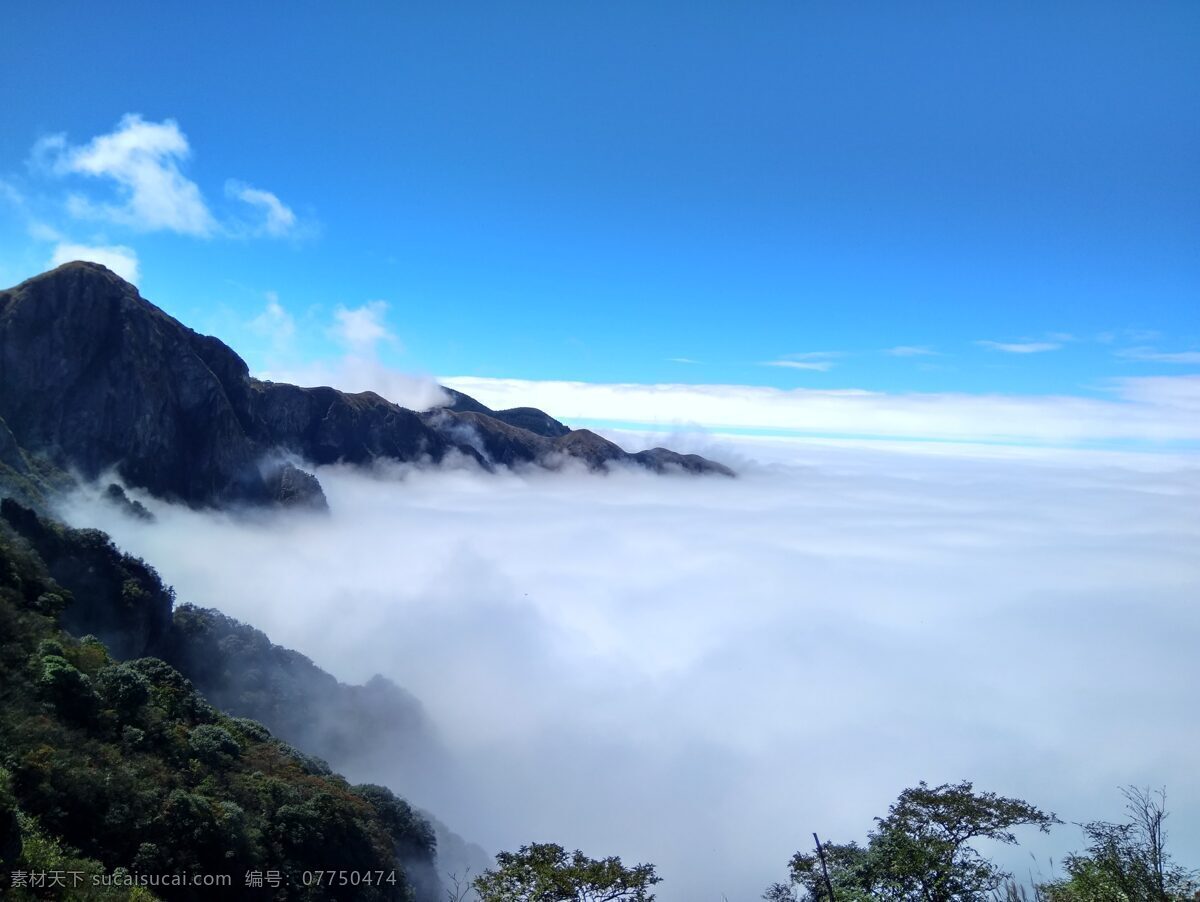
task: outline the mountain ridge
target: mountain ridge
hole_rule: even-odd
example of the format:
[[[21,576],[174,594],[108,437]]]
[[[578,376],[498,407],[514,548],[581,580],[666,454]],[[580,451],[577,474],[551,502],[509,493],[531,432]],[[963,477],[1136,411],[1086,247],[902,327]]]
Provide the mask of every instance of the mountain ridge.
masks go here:
[[[92,480],[113,468],[127,484],[197,507],[239,503],[326,507],[319,481],[291,461],[296,458],[316,466],[338,462],[363,465],[378,460],[440,463],[453,454],[473,460],[481,467],[532,465],[553,468],[573,457],[595,471],[626,463],[660,472],[671,470],[734,475],[720,463],[663,449],[630,453],[587,430],[573,430],[535,407],[495,411],[462,393],[447,389],[451,404],[423,412],[412,411],[371,392],[348,393],[326,386],[304,387],[255,379],[240,356],[218,338],[197,333],[141,296],[137,288],[98,263],[70,262],[0,292],[0,463],[15,477],[37,484],[46,481],[34,460]]]

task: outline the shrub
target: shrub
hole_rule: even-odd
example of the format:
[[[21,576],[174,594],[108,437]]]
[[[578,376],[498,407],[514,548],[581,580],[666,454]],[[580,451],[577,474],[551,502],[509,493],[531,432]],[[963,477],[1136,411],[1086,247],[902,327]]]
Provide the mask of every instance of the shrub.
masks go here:
[[[42,657],[40,674],[38,680],[39,686],[52,703],[65,715],[76,720],[83,720],[88,718],[95,712],[97,701],[90,679],[62,656],[54,655],[47,655]]]
[[[94,682],[104,706],[113,710],[122,721],[128,721],[134,718],[142,706],[150,699],[150,683],[141,673],[126,664],[115,664],[103,667],[96,675]]]
[[[219,765],[239,756],[241,749],[234,737],[224,728],[213,724],[202,724],[191,731],[188,741],[193,756],[205,763],[212,765]]]

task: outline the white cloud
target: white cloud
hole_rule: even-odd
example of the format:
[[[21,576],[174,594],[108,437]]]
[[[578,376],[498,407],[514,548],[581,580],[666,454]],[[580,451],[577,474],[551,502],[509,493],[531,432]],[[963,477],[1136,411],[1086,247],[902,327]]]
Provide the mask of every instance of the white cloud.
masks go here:
[[[668,359],[669,362],[691,365],[692,364],[698,364],[700,361],[691,358],[683,357],[673,357]]]
[[[233,179],[225,183],[226,196],[253,210],[253,222],[246,223],[241,217],[217,216],[211,210],[198,185],[184,174],[182,166],[191,155],[190,143],[176,121],[151,122],[133,113],[124,115],[112,132],[97,136],[83,146],[72,146],[63,134],[47,136],[36,142],[31,154],[32,169],[44,175],[80,175],[111,182],[117,197],[100,200],[76,190],[66,195],[66,210],[77,219],[103,220],[140,231],[170,231],[198,237],[294,236],[312,229],[303,225],[293,210],[274,193]]]
[[[29,236],[38,241],[52,241],[57,242],[66,240],[60,231],[44,222],[35,220],[30,222],[27,229]]]
[[[134,249],[123,245],[105,246],[93,246],[64,242],[60,242],[55,247],[48,266],[52,268],[68,262],[79,260],[94,262],[104,265],[127,281],[136,284],[140,277],[138,257]]]
[[[25,200],[23,193],[14,185],[7,181],[0,179],[0,199],[13,206],[19,208],[24,206]]]
[[[294,320],[282,307],[273,293],[269,293],[267,307],[250,325],[252,330],[273,339],[273,356],[278,358],[268,371],[257,373],[261,378],[307,386],[327,385],[349,392],[371,391],[401,406],[420,411],[447,404],[450,398],[432,376],[423,373],[402,371],[381,361],[377,347],[380,342],[388,342],[394,350],[400,348],[400,343],[386,325],[387,303],[381,300],[372,301],[355,308],[337,307],[334,312],[334,322],[328,331],[346,350],[338,359],[299,362],[289,358],[289,341],[295,329]]]
[[[263,234],[273,237],[282,237],[292,234],[297,225],[297,218],[294,212],[273,193],[233,180],[226,182],[226,194],[231,197],[257,208],[263,216],[262,222],[253,230],[259,234]]]
[[[762,366],[824,372],[830,370],[834,365],[834,358],[842,356],[840,352],[808,352],[783,355],[777,359],[760,363]]]
[[[334,337],[344,344],[355,349],[371,349],[382,340],[392,341],[395,337],[388,329],[385,323],[388,304],[381,300],[373,300],[355,308],[338,306],[334,313],[335,323],[331,330]]]
[[[1117,356],[1138,361],[1192,365],[1200,364],[1200,351],[1163,352],[1147,347],[1139,347],[1121,350],[1117,352]]]
[[[1062,344],[1056,341],[1002,342],[982,340],[975,343],[989,349],[1006,353],[1017,354],[1028,354],[1048,352],[1060,349]]]
[[[936,356],[938,352],[927,346],[909,346],[906,345],[893,347],[887,350],[886,353],[893,356],[905,357],[924,356]]]
[[[744,385],[613,384],[458,377],[443,378],[444,385],[466,392],[496,409],[529,404],[555,413],[560,419],[639,423],[661,427],[695,424],[711,429],[791,430],[807,434],[883,437],[953,441],[1038,443],[1064,445],[1111,441],[1163,442],[1200,440],[1200,420],[1182,400],[1200,394],[1200,376],[1160,380],[1116,380],[1112,383],[1113,397],[975,395],[952,393],[915,393],[895,394],[858,390],[782,389]]]
[[[42,140],[35,147],[34,158],[53,157],[52,169],[59,174],[80,174],[114,181],[121,199],[117,204],[98,203],[76,193],[69,198],[69,208],[73,215],[83,218],[103,218],[142,231],[166,230],[202,237],[214,234],[217,224],[202,196],[199,187],[182,173],[179,165],[191,155],[188,141],[175,121],[149,122],[136,114],[126,114],[113,132],[98,136],[82,147],[70,147],[61,135]]]
[[[125,548],[150,560],[186,601],[221,607],[353,682],[380,671],[416,693],[437,723],[459,771],[439,779],[412,772],[408,760],[351,779],[385,780],[492,850],[543,840],[659,865],[661,902],[757,898],[814,830],[834,841],[860,839],[906,785],[964,779],[1083,822],[1120,815],[1115,786],[1131,783],[1169,786],[1177,848],[1200,848],[1200,777],[1193,760],[1200,733],[1189,711],[1197,683],[1200,487],[1192,470],[1123,468],[1106,459],[1094,465],[933,458],[778,441],[773,463],[746,464],[737,480],[666,478],[621,471],[609,477],[401,469],[373,477],[337,468],[319,472],[333,508],[330,517],[272,516],[261,522],[158,506],[159,523],[146,527],[103,507],[77,507],[73,522],[108,528]],[[1013,870],[1080,847],[1079,833],[1069,825],[1000,855]],[[758,442],[734,446],[742,455],[759,455]]]
[[[249,322],[249,327],[254,333],[268,338],[277,343],[285,343],[291,340],[295,333],[295,323],[294,319],[279,302],[278,293],[269,290],[266,294],[267,303],[263,312]]]
[[[1120,394],[1127,401],[1153,408],[1187,411],[1200,411],[1200,376],[1185,376],[1161,377],[1141,377],[1118,380]]]
[[[421,411],[447,404],[450,398],[433,377],[426,374],[400,371],[385,364],[372,354],[349,354],[331,362],[322,361],[291,367],[285,366],[260,375],[264,378],[305,386],[328,385],[350,393],[371,391],[394,403],[412,410]]]
[[[831,369],[834,364],[830,361],[805,361],[781,359],[780,360],[764,361],[759,365],[771,367],[803,370],[825,372]]]

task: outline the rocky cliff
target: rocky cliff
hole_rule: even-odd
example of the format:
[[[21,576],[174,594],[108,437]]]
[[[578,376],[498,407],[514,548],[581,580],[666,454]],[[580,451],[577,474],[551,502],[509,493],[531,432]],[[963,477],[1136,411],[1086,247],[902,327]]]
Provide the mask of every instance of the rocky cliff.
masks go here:
[[[453,453],[476,460],[481,466],[528,464],[553,466],[573,457],[598,470],[614,463],[730,475],[729,469],[700,457],[660,449],[632,454],[586,430],[572,430],[538,409],[495,411],[456,391],[449,406],[421,413],[400,407],[371,392],[352,394],[325,387],[307,388],[253,379],[244,361],[220,340],[194,332],[140,296],[136,288],[99,264],[79,262],[64,265],[0,293],[0,465],[16,480],[37,484],[40,473],[73,472],[91,480],[113,467],[125,482],[166,498],[200,506],[238,502],[325,506],[318,481],[287,461],[298,458],[317,465],[341,461],[361,465],[378,459],[440,462]]]

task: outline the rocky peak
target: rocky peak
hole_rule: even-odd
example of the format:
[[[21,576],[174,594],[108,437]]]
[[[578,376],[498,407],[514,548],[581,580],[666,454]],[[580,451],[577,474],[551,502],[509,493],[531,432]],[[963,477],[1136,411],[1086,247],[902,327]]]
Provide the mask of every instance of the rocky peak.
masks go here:
[[[711,462],[666,451],[635,455],[586,430],[574,431],[535,407],[495,411],[459,392],[450,392],[451,406],[421,415],[368,392],[351,394],[326,387],[308,388],[251,379],[245,362],[219,339],[196,333],[142,297],[136,288],[100,264],[74,261],[0,292],[0,425],[0,447],[5,468],[17,474],[31,459],[93,479],[113,468],[125,482],[159,496],[201,506],[243,502],[325,507],[319,482],[289,461],[366,463],[376,459],[440,462],[450,451],[473,458],[486,468],[497,464],[550,463],[564,454],[580,458],[595,470],[626,461],[660,471],[671,465],[694,472],[730,472]]]

